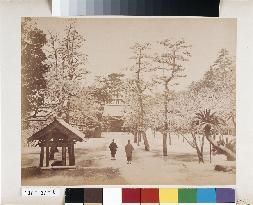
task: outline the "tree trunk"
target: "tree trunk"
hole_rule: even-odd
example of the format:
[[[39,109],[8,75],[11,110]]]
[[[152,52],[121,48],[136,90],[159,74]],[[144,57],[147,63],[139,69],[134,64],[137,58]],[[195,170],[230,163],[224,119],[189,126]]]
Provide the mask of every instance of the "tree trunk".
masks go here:
[[[167,156],[168,155],[167,152],[167,133],[164,132],[163,135],[163,156]]]
[[[226,155],[228,160],[235,161],[236,157],[236,153],[232,151],[226,147],[222,145],[220,145],[212,138],[211,133],[211,127],[210,125],[206,125],[204,129],[204,134],[207,139],[212,145],[215,149],[219,150]]]
[[[144,141],[145,149],[146,151],[150,151],[150,147],[148,142],[147,137],[145,132],[142,132],[143,139]]]
[[[141,142],[141,137],[143,133],[143,137],[145,146],[145,150],[148,151],[149,151],[149,144],[146,135],[147,134],[143,131],[144,127],[144,114],[143,97],[143,91],[140,84],[141,78],[140,80],[141,63],[139,58],[139,69],[137,73],[137,81],[136,81],[138,92],[138,101],[140,108],[138,115],[139,114],[138,126],[141,130],[142,131],[138,131],[138,135],[139,139],[138,141],[138,145],[139,147],[139,142]],[[148,147],[146,145],[147,143]],[[145,134],[145,138],[144,136]]]
[[[204,135],[202,138],[201,148],[199,150],[198,144],[196,138],[196,134],[194,133],[192,133],[193,141],[194,148],[196,149],[199,162],[200,163],[204,163],[203,151],[204,143]]]
[[[172,145],[171,136],[170,132],[169,135],[169,145]]]
[[[137,135],[137,146],[140,146],[140,132],[138,130]]]
[[[195,143],[196,147],[197,155],[198,155],[199,163],[204,163],[203,152],[203,150],[200,150],[198,147],[197,143]]]
[[[197,151],[199,162],[200,163],[204,163],[203,153],[202,153],[199,151]]]
[[[201,152],[203,156],[204,143],[205,137],[203,134],[202,138],[201,147]]]
[[[139,142],[142,142],[142,131],[139,131]]]
[[[69,123],[70,123],[70,101],[68,97],[67,107],[66,114],[66,122]]]
[[[234,116],[232,114],[232,120],[234,128],[232,132],[232,135],[236,135],[236,121]]]
[[[167,116],[168,110],[168,84],[169,83],[165,82],[164,100],[164,123],[163,138],[163,156],[167,156],[167,140],[168,124],[168,114]]]
[[[137,131],[135,131],[134,134],[134,143],[137,143],[138,139],[137,138]]]
[[[214,139],[212,139],[211,135],[205,135],[207,140],[209,141],[214,148],[223,152],[224,154],[225,155],[226,155],[228,159],[231,159],[231,161],[235,161],[236,157],[236,154],[234,152],[222,145],[218,145],[217,141],[216,143]]]

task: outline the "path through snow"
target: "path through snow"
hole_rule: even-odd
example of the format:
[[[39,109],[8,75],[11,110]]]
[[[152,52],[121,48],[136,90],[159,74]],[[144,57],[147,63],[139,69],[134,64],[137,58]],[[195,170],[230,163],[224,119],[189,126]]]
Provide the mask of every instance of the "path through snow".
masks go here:
[[[197,158],[196,151],[180,138],[176,136],[172,136],[172,145],[168,145],[168,156],[162,156],[162,139],[160,134],[155,137],[150,133],[148,137],[151,149],[150,152],[144,151],[143,141],[139,147],[138,145],[133,143],[133,135],[126,133],[103,133],[103,139],[90,139],[85,143],[80,144],[80,148],[85,148],[89,150],[88,159],[90,158],[93,163],[92,167],[104,168],[108,167],[117,168],[119,169],[122,177],[126,180],[128,184],[133,184],[138,185],[144,184],[148,185],[157,184],[197,184],[201,185],[208,184],[235,184],[235,173],[214,172],[214,164],[222,164],[227,163],[224,156],[213,156],[212,163],[209,162],[209,144],[205,141],[205,164],[199,164]],[[126,158],[124,148],[129,138],[134,147],[133,157],[133,161],[130,165],[126,163]],[[116,155],[116,160],[111,160],[109,146],[112,140],[113,138],[119,147]],[[85,157],[84,155],[80,160]]]

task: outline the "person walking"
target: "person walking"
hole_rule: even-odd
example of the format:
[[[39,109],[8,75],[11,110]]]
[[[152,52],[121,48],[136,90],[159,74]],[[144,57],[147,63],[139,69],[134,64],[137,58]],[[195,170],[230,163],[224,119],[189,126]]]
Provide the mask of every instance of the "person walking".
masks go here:
[[[117,145],[114,141],[114,139],[113,139],[109,147],[111,152],[111,160],[116,160],[115,156],[117,151],[118,146]]]
[[[127,159],[127,164],[131,164],[132,160],[132,153],[134,149],[131,143],[130,144],[130,140],[128,140],[128,144],[125,146],[125,150]]]

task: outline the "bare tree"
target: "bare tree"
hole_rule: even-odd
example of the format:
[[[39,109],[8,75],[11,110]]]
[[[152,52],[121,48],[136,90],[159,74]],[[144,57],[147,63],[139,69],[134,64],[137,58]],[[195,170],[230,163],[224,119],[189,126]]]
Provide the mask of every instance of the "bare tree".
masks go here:
[[[163,96],[164,94],[164,110],[163,133],[163,155],[167,157],[167,142],[168,128],[169,130],[168,123],[168,103],[170,100],[174,100],[170,97],[170,87],[173,86],[173,82],[175,86],[175,80],[179,78],[183,78],[187,76],[182,73],[185,69],[182,64],[183,62],[188,61],[191,55],[188,49],[192,46],[188,44],[183,40],[173,41],[169,39],[165,39],[165,40],[158,42],[163,48],[164,52],[160,54],[156,54],[155,58],[154,56],[154,61],[159,64],[158,65],[155,69],[156,70],[161,69],[163,73],[161,76],[158,76],[158,82],[163,83],[164,89]]]

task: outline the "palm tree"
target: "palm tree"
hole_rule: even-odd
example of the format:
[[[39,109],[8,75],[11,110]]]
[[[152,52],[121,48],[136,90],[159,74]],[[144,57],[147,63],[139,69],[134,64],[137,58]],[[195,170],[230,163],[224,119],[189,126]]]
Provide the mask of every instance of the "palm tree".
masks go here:
[[[235,152],[222,145],[218,144],[212,136],[214,136],[216,132],[220,132],[222,126],[226,125],[225,121],[221,118],[214,112],[212,113],[210,109],[206,109],[206,110],[196,113],[195,119],[198,123],[199,126],[203,132],[206,139],[210,142],[213,147],[226,155],[228,159],[233,160],[235,160],[236,156]]]

